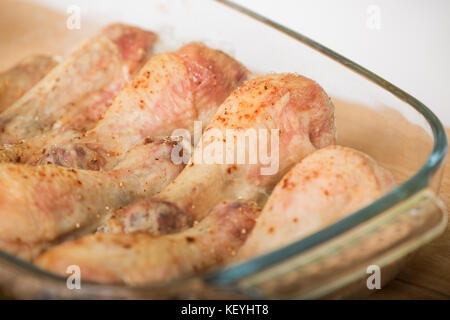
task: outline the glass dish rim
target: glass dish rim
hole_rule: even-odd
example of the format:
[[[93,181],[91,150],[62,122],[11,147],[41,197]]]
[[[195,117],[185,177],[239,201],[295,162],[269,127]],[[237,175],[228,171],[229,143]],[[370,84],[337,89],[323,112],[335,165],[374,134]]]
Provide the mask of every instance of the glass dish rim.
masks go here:
[[[427,186],[429,180],[442,165],[447,155],[448,145],[446,134],[441,122],[433,112],[417,99],[374,73],[334,51],[307,37],[253,11],[228,0],[213,0],[250,17],[321,53],[386,90],[412,107],[425,118],[432,131],[434,142],[432,151],[425,163],[415,174],[406,181],[392,190],[376,201],[334,224],[278,250],[268,253],[238,264],[224,267],[217,271],[211,272],[201,277],[208,283],[219,286],[228,286],[250,275],[265,269],[300,254],[340,235],[378,215],[397,204],[405,198],[414,194]],[[5,260],[30,272],[58,281],[66,281],[66,278],[42,269],[26,261],[16,257],[0,249],[0,261]],[[99,284],[85,281],[85,284],[91,287],[125,287],[129,290],[138,289],[155,289],[161,286],[161,283],[133,287],[122,284],[112,285]],[[164,283],[168,285],[178,283],[199,276],[189,276]]]
[[[417,99],[386,80],[360,65],[304,35],[286,27],[253,11],[228,0],[214,0],[259,21],[325,55],[386,90],[412,107],[424,117],[432,131],[434,142],[432,151],[428,158],[421,168],[409,179],[369,205],[361,209],[349,216],[311,235],[290,244],[282,248],[232,266],[226,267],[205,277],[211,282],[220,285],[228,285],[245,277],[293,257],[336,237],[380,214],[392,207],[408,196],[414,194],[426,186],[430,178],[442,165],[447,155],[448,143],[444,128],[441,122],[433,112]]]

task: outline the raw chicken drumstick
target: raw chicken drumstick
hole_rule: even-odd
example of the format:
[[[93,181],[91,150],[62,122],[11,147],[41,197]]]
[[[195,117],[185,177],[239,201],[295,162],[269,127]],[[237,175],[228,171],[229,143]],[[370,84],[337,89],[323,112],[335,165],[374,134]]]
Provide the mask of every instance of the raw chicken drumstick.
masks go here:
[[[10,162],[17,163],[24,163],[35,164],[37,159],[42,155],[43,147],[60,143],[65,143],[81,135],[81,132],[77,130],[68,128],[58,128],[33,137],[16,144],[6,144],[0,145],[0,163]],[[103,101],[105,102],[104,106],[106,107],[107,101]]]
[[[287,173],[283,179],[278,183],[259,217],[255,226],[247,241],[238,254],[238,260],[245,259],[277,249],[302,238],[331,224],[343,218],[374,201],[396,185],[390,173],[365,154],[347,147],[331,146],[315,152],[304,159]]]
[[[0,143],[16,143],[40,134],[51,129],[55,122],[62,117],[74,111],[75,103],[79,101],[94,100],[96,95],[110,96],[118,91],[134,72],[138,70],[147,57],[157,37],[154,33],[125,25],[115,24],[105,28],[96,36],[89,40],[49,73],[19,100],[0,114]]]
[[[49,148],[41,158],[40,163],[53,163],[63,166],[107,170],[116,163],[118,157],[135,145],[143,142],[149,137],[170,136],[175,129],[185,128],[192,131],[194,120],[199,120],[206,125],[224,100],[247,77],[247,71],[240,63],[222,52],[211,49],[199,43],[191,43],[184,46],[175,53],[165,53],[157,55],[150,59],[142,69],[139,75],[119,93],[101,121],[81,138],[73,141],[73,143],[58,145]]]
[[[4,111],[8,107],[21,97],[49,72],[57,63],[53,57],[45,55],[33,55],[33,56],[26,58],[16,65],[0,74],[0,112]]]
[[[247,129],[280,129],[276,135],[279,139],[279,152],[273,160],[279,162],[274,171],[269,174],[261,174],[269,165],[261,163],[261,157],[253,164],[249,163],[237,164],[235,159],[229,164],[210,164],[204,161],[190,163],[171,184],[156,196],[133,204],[115,213],[105,226],[100,229],[106,232],[131,232],[143,229],[152,234],[172,233],[191,226],[194,221],[201,221],[218,202],[255,201],[259,206],[265,201],[272,188],[291,167],[313,151],[335,143],[334,109],[330,100],[321,87],[313,81],[297,74],[273,74],[247,81],[224,102],[207,128],[193,154],[194,161],[197,154],[214,144],[219,145],[231,141],[231,149],[237,155],[237,139],[226,136],[226,131],[232,129],[241,134]],[[222,137],[210,135],[212,131],[222,133]],[[245,154],[249,155],[247,142]]]
[[[21,197],[11,195],[5,191],[5,198],[16,200],[0,203],[0,216],[9,214],[11,221],[26,220],[37,221],[29,226],[34,230],[15,230],[8,224],[0,225],[0,238],[4,233],[4,246],[17,254],[31,256],[46,246],[73,232],[77,223],[80,229],[95,229],[100,221],[97,217],[103,218],[106,211],[113,210],[159,191],[179,173],[182,165],[171,162],[172,145],[168,148],[152,142],[158,138],[146,136],[123,149],[123,153],[119,157],[119,165],[112,166],[107,174],[91,171],[75,170],[78,180],[72,174],[73,170],[52,166],[33,167],[29,166],[19,167],[13,166],[8,170],[19,171],[17,175],[5,176],[4,185],[13,195],[16,191]],[[184,80],[190,85],[191,78],[195,77],[199,82],[191,85],[198,89],[188,92],[189,96],[195,92],[195,106],[202,106],[188,117],[180,111],[175,124],[181,127],[190,127],[193,120],[208,117],[206,114],[216,109],[217,99],[231,91],[245,75],[245,69],[233,59],[220,52],[212,50],[200,44],[190,44],[181,49],[187,65],[191,65],[192,75],[187,74],[188,68],[182,63],[187,75]],[[147,81],[147,69],[117,99],[119,106],[110,106],[112,110],[121,110],[120,117],[130,116],[135,112],[150,119],[161,119],[150,111],[146,113],[137,105],[132,103],[148,98],[146,94],[158,86],[161,77],[154,77],[152,81]],[[172,96],[178,93],[179,87],[161,88],[156,107],[161,108],[169,105],[160,105],[161,100],[173,101]],[[164,77],[172,78],[172,74],[163,60],[152,61],[152,72],[163,70]],[[33,200],[42,197],[49,200],[54,198],[55,204],[62,200],[65,205],[53,207],[37,207]],[[138,180],[134,171],[128,172],[130,157],[136,163],[141,162],[147,166]],[[145,157],[135,158],[135,147],[145,141],[146,156],[154,162],[145,161]],[[44,187],[39,184],[39,174],[40,170],[49,171],[46,176],[53,174],[64,178],[48,178],[45,182]],[[121,127],[126,132],[144,129],[137,127],[140,118],[134,123],[129,123],[132,127]],[[74,155],[83,158],[85,149],[81,148]],[[117,177],[116,173],[119,168],[125,168],[124,175]],[[84,198],[79,199],[68,194],[80,192]],[[19,207],[14,201],[23,202],[22,198],[31,199],[29,203],[21,203]],[[110,117],[115,117],[118,126],[121,121],[114,112]],[[37,185],[48,192],[42,194],[39,189],[33,189]],[[138,83],[147,88],[140,89],[134,86]],[[2,227],[8,229],[9,233],[1,231]],[[205,90],[211,85],[215,85],[212,90]],[[36,177],[31,179],[23,178],[29,175]],[[193,103],[186,105],[192,109]],[[68,152],[64,157],[71,157]],[[162,114],[167,110],[161,109]],[[223,81],[224,77],[230,80]],[[173,74],[174,79],[178,76]]]
[[[64,114],[55,121],[49,130],[15,144],[3,145],[0,149],[0,162],[20,162],[24,163],[36,161],[39,157],[36,153],[40,153],[44,147],[59,143],[64,143],[80,135],[97,123],[111,103],[113,97],[144,62],[151,52],[156,38],[155,34],[136,28],[116,24],[105,28],[101,34],[106,34],[112,39],[116,39],[114,45],[121,51],[110,54],[124,57],[128,60],[115,59],[114,64],[123,72],[116,72],[110,80],[110,84],[106,86],[85,94],[81,98],[69,97],[75,99],[66,105]],[[54,100],[67,93],[62,92],[46,100],[46,105],[52,105]],[[71,68],[60,70],[61,77],[73,77],[69,74],[63,75]],[[47,77],[42,82],[53,81],[53,77]],[[39,99],[41,93],[34,93],[38,95],[31,99]],[[64,90],[63,86],[58,90]],[[29,158],[34,154],[34,158]]]
[[[204,272],[216,267],[222,266],[232,259],[249,234],[259,212],[255,205],[221,203],[213,209],[210,215],[194,227],[183,232],[171,235],[159,236],[152,236],[145,233],[125,234],[113,234],[99,233],[83,237],[54,247],[37,258],[34,263],[40,267],[65,276],[68,265],[76,265],[80,267],[82,281],[91,281],[105,283],[124,283],[132,285],[140,285],[152,282],[164,281],[195,273]]]
[[[158,192],[178,175],[184,165],[175,165],[171,160],[172,141],[158,141],[153,143],[137,146],[129,151],[121,162],[112,171],[104,172],[73,169],[50,165],[44,166],[35,166],[11,164],[5,163],[0,165],[0,248],[25,259],[31,259],[50,245],[63,240],[75,232],[77,236],[95,230],[103,217],[111,211]]]

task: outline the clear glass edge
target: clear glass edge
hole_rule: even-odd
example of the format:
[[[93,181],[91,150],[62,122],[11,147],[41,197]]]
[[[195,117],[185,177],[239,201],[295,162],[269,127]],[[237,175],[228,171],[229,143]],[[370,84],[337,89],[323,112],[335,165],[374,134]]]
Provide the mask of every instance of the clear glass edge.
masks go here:
[[[448,149],[448,143],[443,125],[433,112],[417,99],[367,69],[309,38],[246,8],[227,0],[213,0],[261,22],[298,41],[316,50],[376,84],[411,106],[423,116],[432,129],[434,141],[432,152],[425,163],[416,174],[384,196],[362,209],[332,225],[276,251],[257,257],[251,260],[215,271],[202,277],[208,284],[224,287],[229,287],[235,282],[250,274],[260,271],[291,257],[302,253],[327,241],[365,222],[397,204],[402,200],[419,191],[428,185],[429,180],[438,169],[443,165]],[[67,282],[64,277],[46,271],[35,266],[4,251],[0,250],[0,259],[16,265],[20,268],[25,269],[49,280]],[[168,285],[182,282],[196,277],[191,276],[160,284],[155,284],[137,287],[129,287],[125,285],[105,285],[93,283],[86,283],[86,287],[108,287],[112,288],[123,287],[140,290],[145,289],[156,289],[162,285]]]
[[[356,246],[355,239],[363,239],[367,232],[373,235],[375,230],[381,233],[380,229],[391,224],[401,216],[409,216],[411,220],[416,218],[417,212],[411,215],[412,211],[420,207],[419,212],[428,211],[433,207],[433,212],[439,211],[440,218],[433,226],[426,229],[422,234],[414,236],[404,242],[398,238],[393,247],[375,253],[376,257],[364,258],[366,263],[370,258],[370,264],[374,264],[383,269],[386,265],[385,261],[386,257],[391,257],[390,263],[396,263],[397,259],[401,259],[421,246],[429,242],[443,232],[447,224],[447,215],[442,209],[443,204],[428,186],[417,193],[401,202],[365,224],[358,226],[359,230],[353,229],[348,232],[356,231],[352,234],[346,233],[325,244],[320,245],[313,249],[279,263],[275,267],[285,265],[281,269],[288,272],[295,270],[301,270],[298,265],[306,266],[317,261],[323,261],[325,254],[342,250],[343,247]],[[298,295],[294,294],[288,299],[308,299],[321,298],[337,289],[338,290],[355,280],[362,279],[367,273],[367,265],[356,259],[357,271],[352,270],[345,274],[323,282],[310,291]],[[269,298],[287,298],[274,293],[268,293],[265,289],[261,292],[261,286],[266,279],[273,282],[282,277],[282,271],[270,268],[242,279],[237,283],[243,294],[256,299]],[[299,263],[299,257],[309,260],[308,262]],[[423,203],[428,203],[427,208],[423,207]],[[266,270],[271,270],[269,274],[265,273]]]
[[[432,152],[425,163],[417,173],[401,185],[368,206],[330,226],[274,252],[269,253],[240,264],[224,268],[207,276],[208,281],[220,285],[228,285],[248,275],[269,267],[292,256],[300,254],[337,236],[382,213],[407,197],[417,192],[426,186],[433,175],[443,164],[447,153],[448,146],[447,139],[443,125],[433,112],[415,98],[394,85],[365,68],[311,39],[280,24],[228,0],[214,0],[259,21],[316,50],[371,81],[405,102],[422,114],[432,129],[434,144]]]

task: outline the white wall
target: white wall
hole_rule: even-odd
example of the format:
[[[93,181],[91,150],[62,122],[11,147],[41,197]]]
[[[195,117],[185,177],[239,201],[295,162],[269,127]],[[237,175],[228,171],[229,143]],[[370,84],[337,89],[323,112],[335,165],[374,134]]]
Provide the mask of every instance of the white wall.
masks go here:
[[[450,125],[450,0],[233,0],[239,3],[312,38],[360,64],[401,88],[420,100],[438,115],[444,124]],[[79,4],[85,12],[107,12],[109,16],[127,21],[137,20],[139,15],[143,20],[148,15],[158,13],[145,11],[144,7],[148,8],[168,0],[160,0],[27,0],[42,2],[65,12],[69,4]],[[180,5],[189,5],[185,0],[173,0]],[[368,27],[368,21],[371,27],[377,27],[377,9],[379,14],[379,29]],[[200,5],[214,0],[199,0]],[[100,19],[104,16],[96,14],[96,19]],[[215,21],[215,17],[209,17],[211,21]]]
[[[445,125],[450,125],[450,0],[339,0],[234,0],[239,3],[310,37],[362,65],[416,97],[437,114]],[[368,20],[371,27],[378,25],[374,19],[376,14],[374,10],[380,9],[380,30],[367,27]]]

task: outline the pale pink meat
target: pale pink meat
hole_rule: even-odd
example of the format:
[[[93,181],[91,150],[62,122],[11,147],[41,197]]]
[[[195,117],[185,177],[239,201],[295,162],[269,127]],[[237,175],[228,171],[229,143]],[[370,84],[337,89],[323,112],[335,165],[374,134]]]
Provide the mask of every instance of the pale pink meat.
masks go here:
[[[363,153],[350,148],[338,146],[331,146],[312,153],[288,172],[276,186],[262,212],[253,231],[239,253],[238,260],[246,259],[275,250],[313,233],[334,223],[376,200],[395,186],[392,176],[388,171],[380,166],[371,158]]]
[[[154,33],[137,28],[120,24],[114,24],[106,27],[99,33],[81,46],[50,72],[35,86],[19,100],[0,114],[0,143],[17,143],[49,131],[58,120],[70,114],[83,113],[89,108],[84,107],[89,99],[99,100],[92,97],[99,92],[108,92],[114,95],[132,76],[146,60],[152,50],[156,37]],[[81,110],[76,110],[80,100],[82,106]],[[110,99],[108,94],[105,99]]]
[[[155,141],[155,142],[135,147],[125,154],[121,162],[109,172],[103,172],[66,168],[51,165],[39,166],[4,163],[0,164],[0,243],[0,248],[25,259],[31,259],[49,246],[65,239],[93,231],[111,211],[158,192],[178,175],[184,165],[175,165],[170,158],[173,143],[169,141]]]
[[[240,63],[222,52],[211,49],[199,43],[189,43],[174,53],[163,53],[151,58],[141,70],[138,76],[117,95],[113,103],[104,116],[93,129],[88,131],[83,137],[66,144],[56,145],[46,151],[39,163],[52,163],[64,166],[96,169],[108,169],[116,163],[118,157],[136,144],[142,143],[145,139],[171,135],[174,130],[184,128],[192,130],[195,120],[201,120],[206,125],[221,103],[247,76],[247,71]],[[61,153],[67,154],[76,149],[85,149],[84,155],[81,159],[73,151],[74,159],[63,162],[58,161]]]
[[[213,207],[222,201],[254,201],[260,205],[264,203],[274,186],[289,169],[303,158],[317,149],[322,148],[335,143],[334,109],[329,98],[320,86],[311,80],[296,74],[272,74],[247,81],[230,95],[220,108],[202,136],[202,146],[198,145],[193,154],[193,158],[207,146],[227,140],[225,131],[231,129],[241,131],[248,129],[279,129],[279,155],[275,160],[280,163],[272,174],[262,174],[261,169],[267,166],[259,160],[254,164],[247,162],[240,164],[235,163],[211,164],[204,161],[199,163],[194,162],[188,165],[172,183],[156,196],[133,204],[115,213],[104,227],[105,232],[133,232],[141,229],[153,234],[161,234],[175,232],[188,227],[204,218]],[[224,133],[222,137],[215,137],[208,135],[213,129]],[[231,144],[236,149],[236,140]],[[249,143],[246,146],[248,155]]]
[[[0,73],[0,113],[6,109],[21,97],[39,81],[54,67],[58,64],[57,63],[54,57],[46,55],[34,55],[21,61],[16,65],[9,69]]]
[[[34,262],[37,266],[64,276],[67,266],[76,264],[80,267],[82,281],[92,281],[104,283],[125,283],[131,285],[139,285],[170,280],[176,278],[203,272],[222,266],[232,259],[251,231],[259,211],[254,205],[221,203],[215,207],[211,214],[196,226],[183,232],[175,234],[156,237],[143,233],[131,234],[109,234],[103,233],[86,236],[54,247],[37,258]]]

